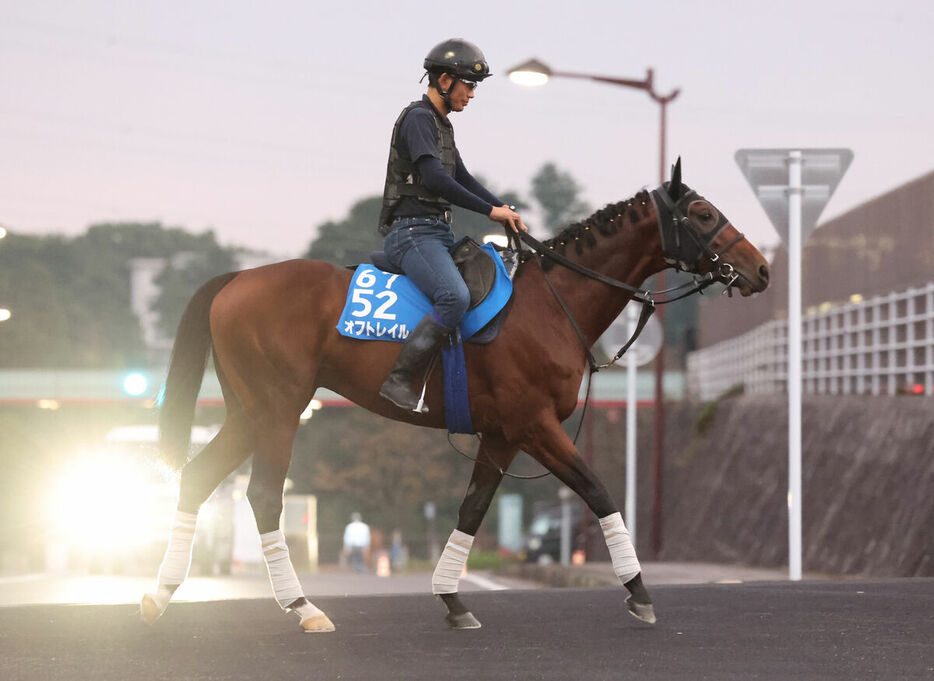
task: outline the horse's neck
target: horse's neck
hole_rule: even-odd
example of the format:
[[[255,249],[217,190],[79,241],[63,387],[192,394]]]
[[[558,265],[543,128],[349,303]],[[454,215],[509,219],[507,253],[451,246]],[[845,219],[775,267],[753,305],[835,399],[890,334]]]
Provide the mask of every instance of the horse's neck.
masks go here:
[[[654,210],[646,217],[641,217],[636,223],[626,219],[617,233],[609,237],[599,236],[594,247],[584,249],[583,254],[577,255],[572,248],[568,248],[565,255],[576,263],[638,289],[649,276],[665,268],[661,255]],[[589,344],[593,344],[619,314],[632,297],[632,293],[584,276],[557,263],[547,274],[581,328]]]

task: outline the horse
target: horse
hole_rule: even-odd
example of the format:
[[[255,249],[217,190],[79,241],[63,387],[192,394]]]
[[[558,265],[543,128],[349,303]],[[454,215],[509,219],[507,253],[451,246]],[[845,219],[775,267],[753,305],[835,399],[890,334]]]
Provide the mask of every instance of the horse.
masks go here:
[[[579,495],[601,522],[615,574],[628,592],[627,611],[643,622],[655,623],[656,616],[632,542],[616,504],[575,448],[561,424],[575,410],[591,346],[632,299],[653,303],[638,287],[650,276],[672,266],[747,297],[768,287],[769,266],[762,254],[708,201],[681,181],[680,158],[669,182],[603,208],[542,243],[537,251],[522,250],[508,314],[497,337],[487,345],[465,344],[470,413],[481,443],[456,524],[433,573],[431,590],[447,605],[446,624],[457,630],[481,626],[458,596],[458,583],[476,533],[503,476],[521,449]],[[173,347],[160,414],[160,453],[171,466],[182,467],[178,505],[155,591],[142,596],[140,614],[151,625],[164,613],[174,592],[188,574],[198,509],[220,483],[252,454],[252,471],[246,495],[253,510],[274,595],[283,611],[296,614],[305,632],[334,631],[332,620],[305,597],[279,526],[284,484],[300,415],[319,387],[330,389],[373,413],[419,426],[443,429],[443,386],[437,372],[427,376],[426,412],[404,411],[379,396],[380,385],[393,366],[400,344],[344,338],[336,329],[353,275],[352,270],[321,261],[298,259],[222,275],[209,280],[192,297],[182,317]],[[226,408],[226,419],[214,439],[189,461],[190,433],[202,377],[211,352]]]

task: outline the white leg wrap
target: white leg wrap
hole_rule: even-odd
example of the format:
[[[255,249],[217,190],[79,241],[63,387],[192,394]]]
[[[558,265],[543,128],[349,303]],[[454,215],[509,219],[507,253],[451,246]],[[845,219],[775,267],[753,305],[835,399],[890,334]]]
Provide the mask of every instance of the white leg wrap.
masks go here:
[[[620,511],[599,520],[609,551],[614,571],[621,583],[625,583],[641,572],[641,568],[628,530],[625,526]]]
[[[302,588],[291,562],[288,549],[284,535],[281,529],[260,535],[265,560],[272,587],[277,601],[283,610],[296,600],[304,596]],[[322,612],[308,601],[293,609],[304,620]]]
[[[164,609],[167,605],[176,588],[186,579],[190,566],[196,525],[197,515],[177,510],[173,523],[165,555],[158,574],[157,591],[153,596],[158,604]]]
[[[442,594],[457,593],[459,580],[467,561],[474,537],[455,529],[450,536],[432,576],[432,592],[436,595]]]

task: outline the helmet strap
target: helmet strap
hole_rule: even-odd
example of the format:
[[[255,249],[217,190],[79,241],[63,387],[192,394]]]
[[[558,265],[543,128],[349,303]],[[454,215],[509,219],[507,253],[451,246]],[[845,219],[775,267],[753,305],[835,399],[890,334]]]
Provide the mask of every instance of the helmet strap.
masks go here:
[[[447,75],[451,76],[452,80],[452,84],[448,90],[442,90],[440,83],[440,77],[445,74],[440,74],[434,80],[433,86],[439,94],[446,109],[446,114],[451,112],[452,110],[450,99],[451,92],[456,84],[458,79],[449,73]],[[428,75],[427,71],[425,75]]]

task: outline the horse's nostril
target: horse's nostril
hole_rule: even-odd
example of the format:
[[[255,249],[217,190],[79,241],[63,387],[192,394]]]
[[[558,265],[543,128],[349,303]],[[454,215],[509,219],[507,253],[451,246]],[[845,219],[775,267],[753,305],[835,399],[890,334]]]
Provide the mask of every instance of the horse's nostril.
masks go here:
[[[769,269],[767,265],[764,264],[760,266],[758,271],[759,275],[765,282],[769,282]]]

